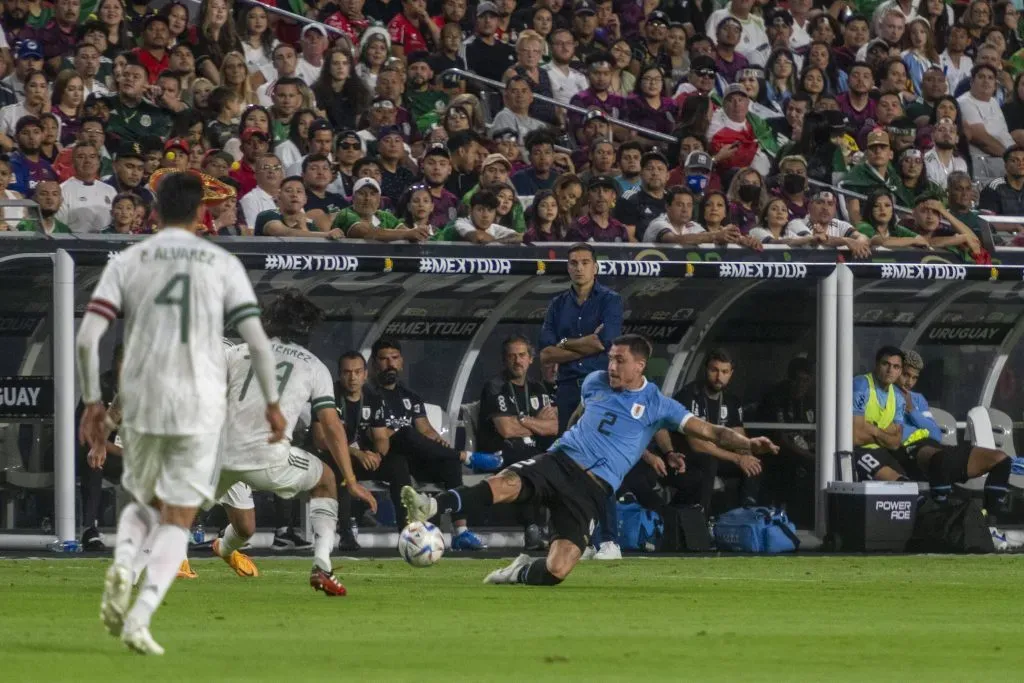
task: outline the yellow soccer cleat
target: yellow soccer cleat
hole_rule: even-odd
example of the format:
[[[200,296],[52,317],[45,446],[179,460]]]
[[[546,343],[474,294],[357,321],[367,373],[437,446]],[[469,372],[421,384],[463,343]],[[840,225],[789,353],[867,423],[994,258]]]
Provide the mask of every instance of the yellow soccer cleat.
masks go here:
[[[187,558],[182,561],[177,574],[177,579],[198,579],[198,575],[190,566],[189,561]]]
[[[222,558],[235,572],[239,576],[245,578],[253,578],[259,576],[258,569],[250,557],[236,550],[231,553],[228,557]],[[220,557],[219,549],[221,540],[216,538],[213,543],[212,548],[213,554]]]

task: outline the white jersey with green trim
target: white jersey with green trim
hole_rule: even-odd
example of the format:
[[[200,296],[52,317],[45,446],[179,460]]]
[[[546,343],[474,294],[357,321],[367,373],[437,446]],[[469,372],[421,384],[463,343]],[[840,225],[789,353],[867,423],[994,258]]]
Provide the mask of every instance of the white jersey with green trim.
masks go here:
[[[257,469],[279,465],[282,458],[287,458],[287,442],[281,449],[278,444],[269,445],[270,429],[265,417],[266,403],[261,391],[251,363],[248,344],[241,344],[227,349],[229,414],[225,429],[222,459],[222,467],[227,470],[239,471]],[[335,409],[333,381],[328,369],[318,357],[300,345],[271,339],[271,348],[274,356],[280,408],[287,423],[285,430],[286,439],[292,434],[307,404],[313,413],[325,408]]]
[[[124,316],[124,359],[119,382],[124,413],[123,424],[138,433],[172,436],[221,433],[226,415],[226,365],[222,338],[225,328],[261,313],[250,281],[239,259],[217,245],[179,228],[165,228],[159,233],[112,256],[106,265],[86,310],[114,321],[121,312]]]

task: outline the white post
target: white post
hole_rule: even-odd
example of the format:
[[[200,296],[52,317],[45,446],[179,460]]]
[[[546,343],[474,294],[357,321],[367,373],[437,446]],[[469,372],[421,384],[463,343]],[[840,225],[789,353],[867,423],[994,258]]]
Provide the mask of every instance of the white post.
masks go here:
[[[837,392],[836,411],[836,451],[853,451],[852,429],[852,402],[854,331],[853,326],[854,300],[854,278],[852,270],[848,265],[842,263],[837,265],[838,282],[837,287],[837,325],[836,388]]]
[[[827,532],[827,507],[826,488],[828,483],[834,479],[836,442],[836,363],[837,271],[818,283],[817,320],[818,329],[817,368],[817,483],[815,497],[815,535],[822,540]]]
[[[76,536],[75,503],[75,433],[74,416],[75,412],[74,319],[74,262],[66,250],[57,250],[54,257],[53,302],[53,347],[54,403],[54,440],[55,444],[54,465],[55,532],[59,540],[74,540]]]

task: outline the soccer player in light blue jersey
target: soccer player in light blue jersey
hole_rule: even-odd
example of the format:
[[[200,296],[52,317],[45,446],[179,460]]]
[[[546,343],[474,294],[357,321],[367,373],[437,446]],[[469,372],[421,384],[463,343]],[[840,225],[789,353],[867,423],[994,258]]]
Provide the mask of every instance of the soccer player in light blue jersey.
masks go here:
[[[549,507],[554,535],[547,558],[535,559],[523,553],[512,564],[489,574],[483,582],[497,584],[557,585],[566,578],[581,557],[609,495],[617,490],[626,474],[639,461],[654,434],[661,429],[674,430],[706,440],[737,453],[757,455],[777,453],[778,447],[765,437],[748,438],[728,428],[712,425],[693,416],[679,403],[663,394],[643,376],[652,348],[649,341],[638,335],[627,334],[614,339],[608,355],[608,370],[591,372],[582,383],[582,402],[570,427],[548,452],[515,464],[478,485],[450,490],[432,498],[406,486],[401,495],[410,521],[424,521],[445,512],[462,513],[501,503],[539,502]],[[683,467],[678,454],[670,466]]]

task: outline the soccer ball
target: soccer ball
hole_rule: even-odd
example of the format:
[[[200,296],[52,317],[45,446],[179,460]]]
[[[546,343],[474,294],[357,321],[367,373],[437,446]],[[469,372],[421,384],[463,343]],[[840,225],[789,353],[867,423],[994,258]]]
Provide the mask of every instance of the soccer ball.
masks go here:
[[[409,564],[415,567],[425,567],[433,565],[441,559],[445,550],[445,544],[443,536],[439,528],[428,522],[412,522],[403,529],[399,536],[398,549],[400,556]]]

